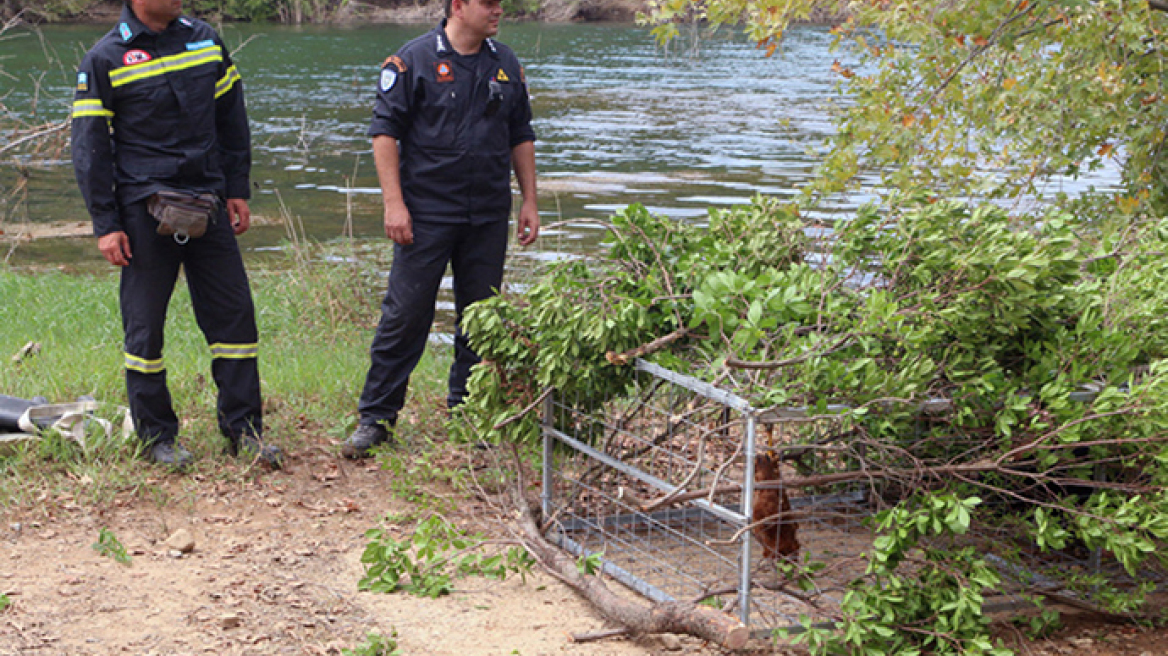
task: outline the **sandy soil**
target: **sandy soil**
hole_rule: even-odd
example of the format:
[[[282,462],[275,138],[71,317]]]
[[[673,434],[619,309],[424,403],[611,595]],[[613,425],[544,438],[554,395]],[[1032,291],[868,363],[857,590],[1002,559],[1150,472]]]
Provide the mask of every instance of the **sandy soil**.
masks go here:
[[[656,637],[576,643],[569,637],[607,628],[599,615],[560,583],[545,574],[500,582],[463,578],[455,594],[435,600],[357,591],[366,531],[388,514],[418,517],[418,509],[391,496],[391,474],[372,463],[354,463],[334,458],[327,444],[293,454],[285,472],[233,472],[239,475],[161,474],[148,493],[125,492],[103,509],[68,497],[48,499],[38,509],[5,513],[0,529],[0,589],[13,603],[0,617],[0,654],[66,655],[101,654],[333,654],[360,645],[369,631],[396,637],[405,654],[573,654],[577,655],[714,654],[721,652],[693,638]],[[1061,636],[1019,648],[1019,654],[1130,656],[1168,655],[1168,633],[1075,621]],[[128,567],[92,548],[102,528],[111,530],[133,558]],[[481,514],[473,500],[463,500],[449,518],[463,525]],[[194,549],[183,555],[166,542],[184,529],[194,540]],[[799,650],[754,645],[754,653],[799,654]]]

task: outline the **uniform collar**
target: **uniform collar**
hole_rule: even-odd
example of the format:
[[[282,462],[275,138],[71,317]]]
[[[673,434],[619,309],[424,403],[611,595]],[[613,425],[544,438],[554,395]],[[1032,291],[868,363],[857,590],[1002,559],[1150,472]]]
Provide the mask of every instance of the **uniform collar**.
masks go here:
[[[435,52],[439,56],[450,56],[457,53],[451,45],[448,37],[445,32],[447,24],[447,19],[443,18],[439,26],[433,31],[434,37]],[[493,58],[498,58],[498,50],[494,39],[488,37],[483,41],[483,45],[479,52],[489,52]]]
[[[155,34],[151,30],[142,23],[128,6],[123,5],[121,15],[116,30],[124,42],[131,42],[141,34]],[[185,16],[182,16],[171,23],[167,30],[177,28],[190,29],[192,25],[191,20]]]

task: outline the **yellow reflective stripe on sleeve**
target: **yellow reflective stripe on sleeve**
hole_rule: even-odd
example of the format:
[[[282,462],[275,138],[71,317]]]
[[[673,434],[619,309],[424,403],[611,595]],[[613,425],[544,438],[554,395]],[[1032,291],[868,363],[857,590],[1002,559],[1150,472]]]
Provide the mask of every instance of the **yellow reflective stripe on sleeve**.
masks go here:
[[[125,353],[125,368],[131,370],[146,374],[151,374],[160,373],[165,370],[163,359],[150,360],[133,355],[129,353]]]
[[[217,99],[229,91],[241,78],[236,67],[232,65],[221,79],[216,84],[216,89],[215,98]]]
[[[210,345],[211,352],[213,358],[238,359],[256,358],[258,351],[258,343],[244,344],[215,343]]]
[[[88,117],[86,116],[111,118],[115,115],[113,112],[104,108],[101,101],[97,99],[83,99],[74,101],[72,111],[73,118]]]
[[[217,44],[205,48],[159,58],[145,63],[133,65],[112,70],[109,75],[111,85],[116,88],[137,81],[171,72],[183,70],[205,64],[221,62],[223,58],[221,49]]]

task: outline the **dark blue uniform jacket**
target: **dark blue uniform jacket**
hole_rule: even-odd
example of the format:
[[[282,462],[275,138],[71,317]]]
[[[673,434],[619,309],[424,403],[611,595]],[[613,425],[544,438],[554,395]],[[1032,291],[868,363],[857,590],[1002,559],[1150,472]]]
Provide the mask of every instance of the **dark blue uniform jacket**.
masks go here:
[[[240,76],[218,34],[205,22],[184,17],[174,20],[160,35],[149,30],[124,6],[119,24],[90,50],[79,68],[73,109],[72,150],[75,173],[98,237],[123,229],[118,207],[137,202],[164,188],[213,193],[222,198],[249,198],[250,137]]]
[[[369,135],[388,135],[399,140],[402,191],[407,207],[416,219],[450,222],[506,219],[511,205],[511,148],[534,139],[529,98],[520,63],[511,48],[488,38],[477,56],[461,57],[451,46],[445,34],[445,20],[438,27],[406,44],[383,64]]]

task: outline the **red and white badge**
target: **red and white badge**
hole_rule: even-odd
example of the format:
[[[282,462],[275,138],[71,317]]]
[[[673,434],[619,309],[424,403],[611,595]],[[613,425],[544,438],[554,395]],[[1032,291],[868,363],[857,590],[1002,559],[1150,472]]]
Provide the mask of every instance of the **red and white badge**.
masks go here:
[[[437,82],[443,83],[454,82],[454,77],[453,71],[450,61],[442,60],[436,63]]]
[[[124,65],[132,65],[139,64],[150,61],[152,58],[150,54],[145,51],[138,49],[128,51],[124,54],[123,61]]]

